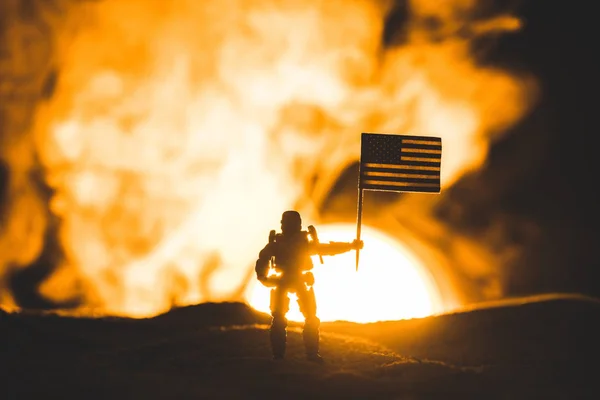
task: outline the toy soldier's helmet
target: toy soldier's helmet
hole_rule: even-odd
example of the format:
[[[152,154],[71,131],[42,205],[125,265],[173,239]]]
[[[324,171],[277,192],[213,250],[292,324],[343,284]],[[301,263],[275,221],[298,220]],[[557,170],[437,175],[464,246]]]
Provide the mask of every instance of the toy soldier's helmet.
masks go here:
[[[301,229],[302,223],[300,214],[296,211],[290,210],[286,211],[282,214],[281,223],[281,228],[283,233],[300,231]]]

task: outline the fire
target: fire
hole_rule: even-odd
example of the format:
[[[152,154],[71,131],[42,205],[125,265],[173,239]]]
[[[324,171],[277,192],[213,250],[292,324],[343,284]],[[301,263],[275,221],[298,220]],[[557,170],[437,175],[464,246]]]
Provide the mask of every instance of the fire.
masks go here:
[[[484,162],[490,139],[518,120],[530,106],[530,80],[477,64],[469,54],[471,39],[490,31],[519,29],[519,20],[511,16],[474,22],[456,17],[475,7],[475,1],[411,1],[406,42],[385,47],[381,39],[389,3],[377,1],[277,1],[273,0],[216,2],[140,0],[107,0],[74,5],[65,16],[53,54],[60,74],[53,97],[38,106],[33,130],[35,151],[53,193],[48,207],[60,222],[59,237],[64,256],[58,271],[40,286],[41,294],[53,300],[83,295],[83,303],[107,312],[142,317],[165,311],[171,306],[242,297],[257,252],[264,244],[269,231],[277,227],[282,210],[296,207],[306,219],[320,222],[319,205],[341,170],[358,159],[360,132],[387,132],[443,137],[442,186],[448,187],[467,171],[477,168]],[[13,190],[14,204],[38,204],[40,196],[32,192]],[[425,21],[433,16],[441,23],[435,39]],[[15,205],[11,215],[15,220],[29,218]],[[3,160],[19,148],[8,144],[3,149]],[[457,27],[472,28],[469,35],[457,35]],[[40,252],[38,242],[31,244],[31,251]]]

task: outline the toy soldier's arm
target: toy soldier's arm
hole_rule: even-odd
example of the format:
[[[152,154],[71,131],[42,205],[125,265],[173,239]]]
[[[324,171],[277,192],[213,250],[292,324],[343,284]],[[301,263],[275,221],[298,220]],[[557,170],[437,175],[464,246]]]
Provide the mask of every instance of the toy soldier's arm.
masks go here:
[[[313,249],[313,254],[326,255],[330,256],[339,254],[347,252],[351,250],[362,249],[363,247],[363,240],[355,240],[352,242],[340,242],[318,243],[312,243]]]
[[[265,286],[270,287],[274,287],[278,285],[278,279],[274,277],[270,277],[268,276],[270,269],[270,262],[274,254],[274,243],[270,242],[260,251],[259,256],[256,262],[255,266],[255,270],[258,280]]]
[[[262,282],[267,279],[267,276],[270,268],[269,263],[270,260],[273,255],[273,251],[271,243],[269,243],[260,251],[259,256],[256,262],[255,266],[255,270],[258,280]]]

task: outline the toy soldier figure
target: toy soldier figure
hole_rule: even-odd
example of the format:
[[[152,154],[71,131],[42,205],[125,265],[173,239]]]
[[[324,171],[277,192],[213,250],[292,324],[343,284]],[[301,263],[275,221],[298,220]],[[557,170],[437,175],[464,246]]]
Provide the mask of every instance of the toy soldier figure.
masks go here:
[[[286,315],[289,309],[289,300],[288,293],[296,293],[299,307],[305,319],[303,330],[303,339],[308,360],[316,362],[324,362],[319,353],[319,332],[320,320],[316,314],[316,301],[313,289],[314,277],[310,270],[314,267],[310,255],[334,255],[363,248],[363,242],[355,239],[352,243],[340,242],[319,243],[314,226],[309,226],[307,231],[302,231],[302,223],[300,214],[296,211],[286,211],[282,214],[281,225],[281,233],[270,232],[269,242],[260,252],[255,268],[258,280],[267,287],[272,287],[270,301],[270,307],[272,318],[270,333],[271,346],[274,359],[283,359],[286,348],[286,332],[287,322]],[[276,274],[268,276],[272,269]]]

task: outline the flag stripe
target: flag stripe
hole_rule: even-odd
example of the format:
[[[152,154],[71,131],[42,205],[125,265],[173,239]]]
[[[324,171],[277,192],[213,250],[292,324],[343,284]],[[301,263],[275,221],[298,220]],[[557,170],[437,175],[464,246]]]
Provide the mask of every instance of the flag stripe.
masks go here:
[[[390,182],[409,183],[414,183],[433,184],[438,185],[439,178],[435,177],[436,178],[429,177],[425,178],[409,177],[398,179],[397,177],[381,176],[375,176],[363,175],[364,181],[373,180]]]
[[[411,136],[403,135],[393,135],[401,138],[402,142],[433,142],[437,144],[441,144],[441,138],[437,137],[423,136],[417,136],[409,135]],[[383,135],[381,134],[373,134],[376,135]]]
[[[385,168],[386,169],[395,169],[408,170],[429,171],[435,171],[439,172],[441,170],[440,166],[429,166],[405,165],[385,164],[375,163],[364,163],[360,165],[365,168],[368,168],[373,170],[377,170]]]
[[[421,171],[401,170],[385,169],[379,168],[377,169],[362,169],[360,172],[361,175],[365,177],[372,176],[386,176],[395,177],[399,180],[404,177],[421,177],[429,179],[440,179],[440,171]]]
[[[377,180],[365,179],[365,185],[379,185],[379,184],[388,186],[403,187],[407,186],[420,187],[438,187],[437,183],[433,182],[407,182],[403,181],[401,182],[393,181]]]
[[[430,165],[435,165],[439,164],[439,160],[434,160],[430,159],[421,157],[406,157],[402,156],[400,161],[402,162],[406,162],[407,164],[418,163],[425,163],[425,165],[429,164]]]
[[[438,167],[438,169],[440,165],[440,161],[435,161],[429,160],[423,161],[422,159],[414,158],[404,158],[404,157],[399,161],[402,161],[404,165],[415,166],[421,166]]]
[[[368,185],[363,185],[361,188],[365,190],[380,191],[403,192],[438,193],[440,192],[440,186],[433,187],[433,186],[429,187],[415,186],[405,186],[401,187],[389,185],[381,184],[370,184]]]
[[[414,178],[435,179],[439,179],[441,175],[437,174],[433,174],[411,173],[400,173],[394,172],[378,171],[368,170],[363,173],[363,176],[368,177],[372,176],[379,177],[403,178]]]
[[[405,147],[413,147],[410,145],[416,145],[420,147],[433,148],[441,148],[441,141],[425,141],[407,140],[403,139],[401,144]]]
[[[418,158],[425,158],[430,159],[427,161],[434,161],[432,160],[441,161],[441,154],[437,154],[421,153],[410,151],[411,152],[402,150],[400,153],[402,159],[413,157]]]
[[[441,148],[426,148],[425,146],[419,147],[412,147],[404,146],[402,150],[401,151],[402,154],[407,153],[429,154],[433,154],[438,156],[441,157]]]
[[[442,147],[441,142],[421,141],[406,140],[402,140],[401,142],[401,146],[405,148],[423,148],[435,150],[441,150]]]

